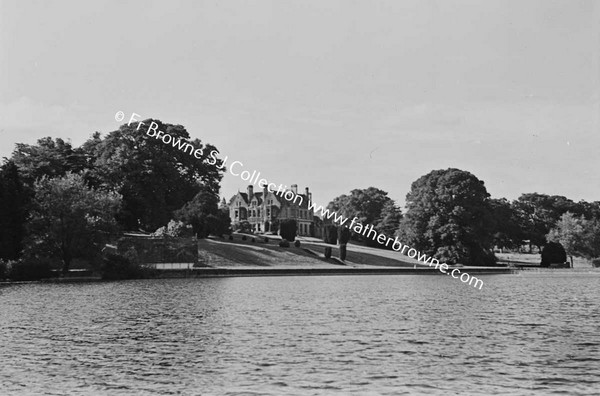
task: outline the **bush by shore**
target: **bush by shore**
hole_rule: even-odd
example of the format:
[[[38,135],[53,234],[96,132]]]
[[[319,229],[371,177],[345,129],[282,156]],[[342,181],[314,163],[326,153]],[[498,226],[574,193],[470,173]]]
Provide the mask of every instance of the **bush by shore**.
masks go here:
[[[117,254],[108,254],[103,260],[101,268],[101,273],[102,279],[108,280],[137,279],[152,278],[157,276],[157,270],[148,266],[136,263],[121,255]]]
[[[0,260],[0,279],[4,280],[19,281],[35,281],[52,277],[53,275],[52,266],[50,262],[46,260],[10,260],[8,261]]]

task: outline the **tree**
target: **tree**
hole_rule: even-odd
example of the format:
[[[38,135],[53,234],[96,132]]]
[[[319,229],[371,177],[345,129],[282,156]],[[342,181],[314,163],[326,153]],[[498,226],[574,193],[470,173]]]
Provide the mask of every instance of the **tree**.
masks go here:
[[[334,245],[337,244],[338,232],[338,227],[332,224],[327,224],[323,226],[323,238],[324,242],[330,244]]]
[[[600,220],[594,218],[589,220],[582,216],[578,217],[571,213],[564,213],[556,224],[547,235],[548,242],[558,242],[563,246],[566,253],[569,257],[573,266],[573,256],[580,256],[590,259],[595,258],[600,256]]]
[[[391,199],[384,204],[384,205],[377,220],[376,219],[374,229],[380,234],[389,236],[393,236],[399,228],[402,218],[402,213],[399,207]],[[385,247],[385,244],[380,244],[377,240],[370,238],[365,238],[367,246],[380,247]]]
[[[370,224],[380,233],[389,235],[393,235],[398,228],[402,215],[401,211],[392,199],[388,197],[388,193],[380,189],[374,187],[370,187],[366,189],[355,189],[350,192],[350,195],[342,195],[335,198],[329,203],[328,208],[350,219],[357,217],[356,221],[366,226]],[[369,246],[380,246],[377,242],[369,238],[364,238]]]
[[[575,217],[571,212],[566,212],[561,217],[554,227],[547,235],[547,240],[550,242],[557,242],[562,245],[571,262],[571,267],[573,264],[573,256],[581,254],[584,250],[585,226],[585,220]]]
[[[349,242],[351,235],[350,229],[344,226],[340,226],[339,228],[338,226],[338,234],[337,238],[339,242],[339,258],[344,262],[347,254],[347,243]]]
[[[44,176],[34,184],[35,190],[35,196],[32,207],[31,218],[28,224],[29,240],[28,247],[26,251],[30,257],[56,257],[62,260],[64,273],[68,271],[73,258],[94,258],[99,254],[100,250],[111,234],[117,231],[115,216],[121,203],[121,198],[118,194],[88,187],[82,175],[67,173],[64,177],[52,179]]]
[[[188,202],[181,208],[174,213],[174,218],[192,226],[194,234],[201,238],[207,237],[210,234],[221,235],[226,232],[230,226],[230,220],[228,212],[226,208],[219,209],[219,197],[212,189],[206,186],[202,186],[200,190],[191,201]]]
[[[18,168],[26,185],[32,187],[35,181],[45,176],[51,178],[64,176],[67,172],[78,173],[82,171],[86,166],[87,162],[85,153],[81,150],[73,148],[70,142],[66,142],[60,138],[53,139],[49,136],[38,140],[36,145],[30,145],[21,143],[17,143],[12,155],[11,159]]]
[[[209,234],[212,234],[218,236],[223,236],[223,234],[229,234],[231,231],[231,220],[229,216],[229,210],[226,208],[220,208],[215,215],[212,214],[207,217],[208,230]]]
[[[588,202],[582,200],[576,204],[580,207],[580,212],[587,220],[596,219],[600,220],[600,201]]]
[[[522,245],[524,237],[524,234],[520,225],[520,220],[517,213],[514,208],[507,199],[503,198],[501,199],[491,199],[489,200],[493,218],[494,220],[494,228],[493,235],[494,245],[502,249],[506,248],[513,249]]]
[[[0,225],[0,259],[15,260],[19,257],[23,249],[23,240],[25,236],[25,224],[28,214],[28,210],[31,198],[31,191],[24,186],[17,167],[13,161],[7,161],[0,169]]]
[[[588,259],[592,259],[600,257],[600,219],[596,218],[593,218],[584,222],[583,243],[581,254]]]
[[[580,214],[581,210],[581,206],[562,196],[550,196],[545,194],[531,193],[527,193],[520,196],[512,205],[518,215],[520,226],[524,233],[525,239],[529,239],[531,244],[537,246],[539,251],[546,242],[546,235],[554,226],[562,215],[568,211],[575,213]]]
[[[440,260],[451,264],[458,263],[469,265],[492,265],[496,262],[492,251],[493,235],[493,221],[488,194],[483,182],[468,172],[452,168],[445,170],[435,170],[413,182],[410,191],[407,195],[407,211],[401,223],[399,235],[407,244]]]
[[[137,130],[137,124],[122,125],[119,130],[110,133],[101,142],[96,135],[82,146],[93,160],[89,177],[101,186],[118,191],[123,197],[123,204],[118,216],[119,222],[126,228],[152,231],[166,224],[173,216],[173,212],[179,209],[198,194],[203,186],[217,194],[223,170],[218,168],[222,162],[211,165],[209,154],[217,148],[209,144],[204,145],[199,139],[191,140],[188,131],[181,125],[164,124],[158,120],[144,120],[144,126]],[[171,136],[173,141],[180,141],[202,150],[202,154],[196,157],[160,140],[146,135],[147,128],[152,122],[156,122],[158,129]]]
[[[350,195],[341,195],[329,203],[328,208],[331,210],[335,210],[338,214],[342,214],[346,217],[350,218],[357,217],[357,221],[365,225],[372,224],[374,225],[380,218],[385,206],[391,203],[393,204],[393,200],[387,196],[388,193],[380,189],[374,187],[370,187],[366,189],[355,189],[350,192]]]
[[[288,241],[293,242],[297,234],[297,224],[296,220],[290,219],[285,219],[280,222],[280,227],[279,231],[282,238]]]

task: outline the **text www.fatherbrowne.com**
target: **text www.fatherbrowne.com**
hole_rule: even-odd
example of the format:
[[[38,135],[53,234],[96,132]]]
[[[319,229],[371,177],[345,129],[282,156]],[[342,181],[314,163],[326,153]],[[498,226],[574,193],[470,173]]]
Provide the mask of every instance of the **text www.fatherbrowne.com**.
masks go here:
[[[446,263],[441,263],[436,259],[409,246],[401,243],[397,237],[392,238],[382,233],[378,233],[372,225],[364,225],[356,221],[357,217],[353,218],[348,226],[348,218],[326,208],[321,205],[317,206],[314,202],[308,201],[308,209],[313,210],[316,215],[320,214],[323,219],[329,219],[342,226],[348,227],[354,232],[377,242],[420,262],[424,265],[437,269],[441,272],[481,290],[483,286],[483,281],[457,268],[452,268]],[[241,179],[254,185],[258,185],[261,189],[266,188],[269,192],[274,193],[295,204],[302,205],[304,197],[292,191],[287,190],[287,186],[268,182],[265,178],[260,178],[260,172],[243,170],[243,164],[239,161],[233,161],[228,170],[232,175],[240,177]],[[204,154],[202,148],[197,148],[180,138],[176,139],[167,133],[158,130],[158,123],[151,122],[146,131],[147,136],[162,140],[162,142],[189,154],[201,160]],[[228,160],[228,155],[223,159],[217,157],[218,151],[212,150],[207,159],[207,164],[216,165],[219,161],[223,162],[217,167],[220,169],[224,168]],[[127,126],[138,120],[134,116],[141,116],[133,112]],[[139,121],[136,130],[145,124]]]

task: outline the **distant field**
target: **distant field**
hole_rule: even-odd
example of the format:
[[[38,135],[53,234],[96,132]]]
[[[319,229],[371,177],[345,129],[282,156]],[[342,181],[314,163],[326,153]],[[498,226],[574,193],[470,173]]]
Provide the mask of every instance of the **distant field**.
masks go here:
[[[539,265],[541,261],[541,254],[517,253],[496,253],[496,257],[498,258],[500,262],[507,262],[515,264]],[[591,268],[592,266],[591,261],[580,257],[574,257],[573,262],[573,268]]]

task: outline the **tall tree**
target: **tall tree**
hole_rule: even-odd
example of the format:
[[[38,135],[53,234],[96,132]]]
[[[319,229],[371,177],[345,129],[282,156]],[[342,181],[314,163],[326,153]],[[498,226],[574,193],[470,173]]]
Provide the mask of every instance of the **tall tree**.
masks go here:
[[[600,218],[593,218],[584,221],[584,229],[583,238],[584,244],[583,248],[581,252],[583,256],[589,259],[600,258]]]
[[[130,126],[122,125],[119,130],[110,133],[101,142],[95,136],[83,146],[94,159],[92,173],[89,178],[98,184],[115,189],[123,196],[123,205],[118,217],[120,222],[125,228],[152,231],[167,223],[172,217],[174,211],[180,208],[197,194],[203,185],[214,192],[218,192],[223,170],[218,168],[220,161],[212,166],[209,160],[210,151],[217,149],[209,144],[204,145],[199,139],[191,140],[188,131],[181,125],[164,124],[158,120],[145,120],[138,131],[136,123]],[[171,136],[173,141],[178,140],[190,144],[197,149],[202,149],[202,155],[196,157],[156,138],[147,136],[146,132],[151,122],[156,122],[159,130]]]
[[[548,242],[558,242],[563,246],[573,266],[573,257],[578,256],[590,259],[600,257],[600,220],[595,218],[587,219],[583,216],[577,216],[569,212],[565,212],[547,235]]]
[[[493,232],[494,245],[500,248],[504,248],[513,249],[522,245],[524,234],[521,228],[521,224],[517,213],[511,204],[507,199],[504,198],[500,199],[490,199],[490,206],[495,224]]]
[[[581,200],[577,205],[581,208],[580,213],[585,216],[586,219],[596,219],[600,220],[600,201],[588,202]]]
[[[17,167],[13,161],[7,161],[0,169],[0,258],[14,260],[19,257],[23,248],[23,241],[25,234],[25,222],[27,218],[31,195],[31,191],[24,186],[18,171]]]
[[[573,264],[573,256],[581,254],[585,249],[584,235],[585,229],[585,220],[580,218],[575,217],[571,212],[565,212],[550,231],[546,237],[548,242],[557,242],[562,245],[571,262],[571,267]]]
[[[374,187],[370,187],[366,189],[355,189],[350,192],[350,195],[341,195],[329,203],[328,208],[333,210],[349,218],[358,217],[358,221],[365,225],[370,224],[375,224],[380,217],[385,205],[391,202],[393,203],[392,199],[388,197],[388,193],[380,189]]]
[[[63,264],[63,271],[68,271],[73,258],[94,258],[111,234],[117,230],[115,215],[121,203],[121,197],[116,193],[99,190],[88,187],[83,177],[77,174],[67,173],[64,177],[51,179],[47,177],[43,177],[35,183],[35,196],[32,207],[31,218],[28,223],[29,241],[26,253],[32,256],[55,257],[61,259]]]
[[[402,213],[400,208],[392,200],[388,200],[384,205],[382,209],[376,222],[375,229],[380,233],[390,236],[394,235],[398,229],[402,218]]]
[[[219,197],[213,190],[203,185],[201,189],[192,200],[188,202],[180,209],[174,212],[174,218],[192,226],[194,233],[199,237],[205,237],[210,234],[221,235],[227,231],[230,225],[230,220],[227,208],[219,208]]]
[[[525,238],[530,240],[530,243],[538,247],[539,251],[546,242],[546,236],[558,221],[562,215],[568,211],[574,213],[581,214],[581,206],[562,196],[550,196],[545,194],[531,193],[527,193],[520,196],[517,200],[513,202],[513,207],[518,214],[521,223],[521,227],[525,234]]]
[[[26,184],[30,186],[38,179],[45,176],[50,178],[63,176],[68,172],[79,173],[86,167],[86,161],[85,154],[80,150],[73,148],[70,142],[66,142],[60,138],[53,139],[50,137],[46,137],[39,139],[35,145],[30,145],[21,143],[17,143],[11,158],[19,169]]]
[[[493,221],[488,194],[483,182],[469,172],[451,168],[446,170],[435,170],[413,182],[410,191],[407,195],[407,211],[403,219],[399,234],[409,245],[449,264],[460,263],[468,265],[491,265],[496,262],[492,251],[493,235]]]
[[[402,214],[400,209],[388,195],[386,191],[374,187],[370,187],[366,189],[355,189],[351,191],[349,195],[342,195],[335,198],[329,203],[328,208],[350,219],[357,217],[357,221],[365,226],[372,225],[379,233],[383,233],[387,235],[392,235],[397,231]],[[366,243],[371,246],[380,246],[377,242],[369,238],[360,238],[354,237],[360,239],[365,239]]]

